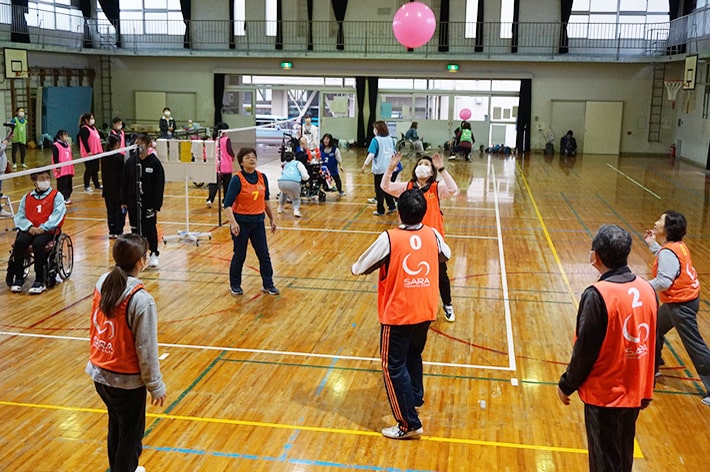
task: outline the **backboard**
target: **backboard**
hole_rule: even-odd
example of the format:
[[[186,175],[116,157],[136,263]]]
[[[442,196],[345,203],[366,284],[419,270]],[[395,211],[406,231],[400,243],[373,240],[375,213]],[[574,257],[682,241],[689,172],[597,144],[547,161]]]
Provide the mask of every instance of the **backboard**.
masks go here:
[[[698,54],[694,55],[690,55],[685,58],[685,63],[683,80],[683,90],[695,90],[696,78],[697,74],[698,58]]]
[[[28,55],[27,50],[12,49],[6,48],[4,50],[5,74],[5,78],[10,79],[27,79],[29,76],[28,61]]]

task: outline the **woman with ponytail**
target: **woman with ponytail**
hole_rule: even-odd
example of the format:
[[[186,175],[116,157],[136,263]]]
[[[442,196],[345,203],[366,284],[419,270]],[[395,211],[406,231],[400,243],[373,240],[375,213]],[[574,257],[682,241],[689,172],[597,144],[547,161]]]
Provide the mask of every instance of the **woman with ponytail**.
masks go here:
[[[132,233],[119,236],[113,246],[114,268],[99,278],[94,291],[90,331],[90,358],[85,370],[92,377],[97,392],[106,405],[109,417],[108,428],[108,452],[110,471],[115,472],[145,471],[143,467],[138,466],[145,426],[145,402],[147,390],[152,396],[151,404],[163,406],[166,395],[166,388],[161,375],[158,356],[157,327],[157,312],[154,299],[146,290],[138,275],[147,267],[149,259],[148,242],[142,236]]]
[[[422,223],[436,229],[444,237],[444,226],[443,213],[440,205],[440,201],[458,194],[458,186],[452,177],[445,168],[443,158],[436,152],[432,157],[420,156],[412,172],[411,179],[407,182],[392,182],[391,177],[396,170],[402,156],[400,152],[393,156],[381,182],[381,190],[394,197],[398,197],[405,191],[411,189],[419,189],[424,194],[427,204],[427,210]],[[452,301],[450,283],[448,276],[446,261],[439,263],[439,287],[445,319],[450,322],[456,321]]]

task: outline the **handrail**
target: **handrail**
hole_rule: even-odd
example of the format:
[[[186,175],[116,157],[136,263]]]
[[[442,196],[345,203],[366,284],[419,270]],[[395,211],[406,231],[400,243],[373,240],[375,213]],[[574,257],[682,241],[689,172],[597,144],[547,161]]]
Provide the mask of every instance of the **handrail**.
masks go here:
[[[300,56],[375,57],[400,56],[423,58],[470,56],[481,58],[500,56],[523,57],[556,57],[561,55],[559,40],[562,29],[566,26],[569,39],[564,56],[628,58],[665,55],[669,47],[710,38],[710,8],[706,8],[670,22],[617,24],[604,23],[574,24],[565,25],[559,22],[482,22],[473,27],[470,23],[454,21],[447,24],[449,42],[440,44],[438,30],[425,46],[409,52],[395,40],[390,21],[350,21],[343,23],[345,49],[337,49],[337,23],[332,21],[311,21],[312,43],[308,43],[308,22],[285,20],[281,22],[282,43],[278,49],[272,27],[264,20],[246,20],[234,37],[229,38],[230,20],[120,20],[120,31],[124,46],[136,54],[153,50],[184,50],[184,31],[190,27],[189,51],[228,51],[243,55],[264,54]],[[44,28],[39,11],[31,8],[23,13],[24,18],[37,18],[28,27],[42,45],[49,44],[74,49],[83,49],[83,41],[76,39],[84,33]],[[85,20],[91,35],[106,29],[109,37],[116,37],[115,28],[95,19]],[[12,24],[0,24],[0,41],[6,40],[12,32]],[[115,48],[111,41],[97,41],[98,48]],[[514,25],[518,44],[510,37]],[[479,32],[483,38],[469,37],[471,32]],[[64,24],[57,13],[56,24]],[[517,53],[510,52],[515,45]]]

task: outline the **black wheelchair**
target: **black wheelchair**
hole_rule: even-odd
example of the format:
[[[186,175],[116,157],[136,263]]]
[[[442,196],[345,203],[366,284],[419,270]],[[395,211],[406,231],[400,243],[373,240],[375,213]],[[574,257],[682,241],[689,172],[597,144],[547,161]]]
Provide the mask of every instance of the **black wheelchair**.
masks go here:
[[[48,288],[55,286],[57,282],[57,278],[64,280],[68,279],[71,275],[73,268],[74,255],[73,254],[73,243],[69,235],[60,231],[55,234],[53,238],[45,247],[48,256],[45,268],[45,276],[44,285]],[[25,254],[23,262],[23,280],[26,280],[30,271],[34,264],[34,253],[31,245]],[[10,268],[15,260],[11,250],[10,257],[8,261],[8,269],[6,275],[6,283],[8,287],[12,286],[14,280]]]

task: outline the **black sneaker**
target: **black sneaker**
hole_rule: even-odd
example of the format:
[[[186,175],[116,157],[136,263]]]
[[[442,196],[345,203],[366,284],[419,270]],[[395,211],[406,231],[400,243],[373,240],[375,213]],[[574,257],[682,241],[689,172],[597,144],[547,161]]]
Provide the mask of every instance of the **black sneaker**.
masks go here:
[[[42,292],[46,291],[46,287],[43,283],[36,281],[35,281],[32,286],[28,291],[29,294],[35,294],[33,295],[44,293]]]
[[[230,287],[230,291],[232,296],[239,296],[243,295],[243,291],[241,287]]]
[[[22,291],[22,287],[24,282],[21,278],[15,278],[10,288],[11,292],[16,293],[18,293]]]
[[[263,292],[272,295],[279,295],[280,293],[280,291],[274,286],[273,286],[269,288],[263,287],[262,290]]]

